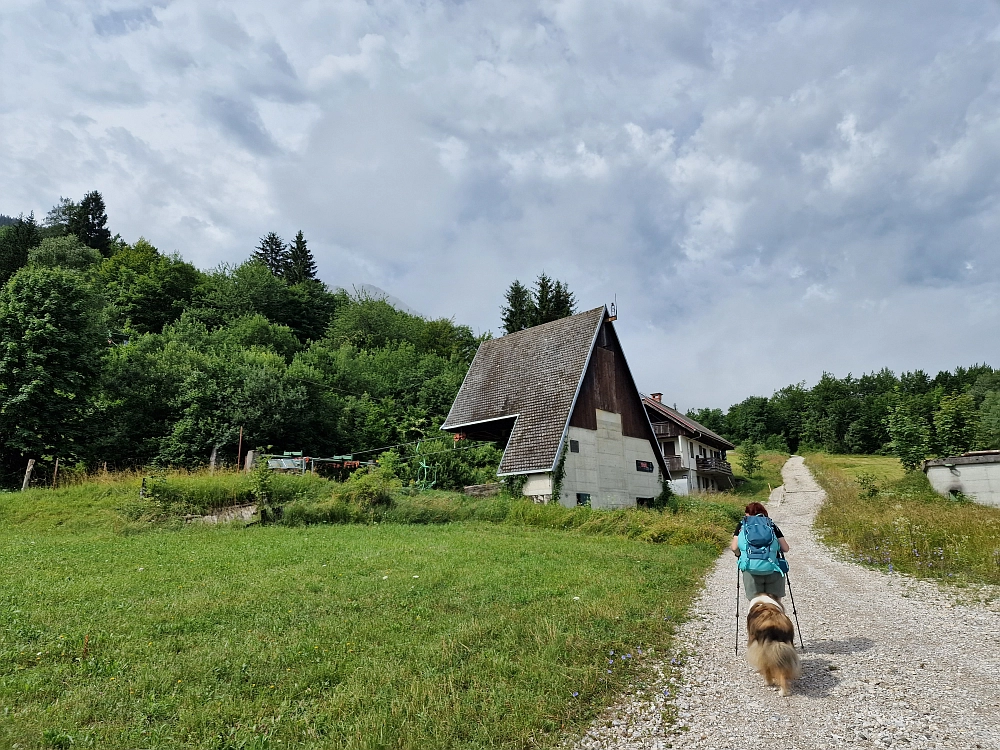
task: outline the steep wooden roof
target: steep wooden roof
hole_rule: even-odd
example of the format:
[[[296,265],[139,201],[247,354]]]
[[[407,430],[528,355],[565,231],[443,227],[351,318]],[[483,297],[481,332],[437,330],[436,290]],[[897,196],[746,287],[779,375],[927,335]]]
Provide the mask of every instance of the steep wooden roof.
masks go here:
[[[498,472],[502,475],[552,470],[557,460],[561,442],[598,333],[607,312],[603,306],[582,313],[484,342],[479,348],[442,429],[456,431],[516,417]]]
[[[684,414],[648,396],[643,396],[643,402],[649,412],[652,421],[671,421],[681,429],[686,437],[692,438],[726,451],[735,449],[735,445],[726,439]]]

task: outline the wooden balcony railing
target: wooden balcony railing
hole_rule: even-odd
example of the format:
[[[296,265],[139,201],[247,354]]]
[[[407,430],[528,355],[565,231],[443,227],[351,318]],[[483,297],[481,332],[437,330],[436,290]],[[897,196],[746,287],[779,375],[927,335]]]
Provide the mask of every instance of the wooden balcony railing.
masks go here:
[[[680,456],[673,455],[664,457],[667,468],[669,472],[680,472],[683,468],[682,461]]]
[[[732,476],[732,468],[730,463],[720,458],[698,456],[696,466],[698,472],[704,474],[712,474]]]
[[[652,425],[654,435],[659,438],[666,437],[677,437],[681,435],[680,428],[672,422],[653,422]]]

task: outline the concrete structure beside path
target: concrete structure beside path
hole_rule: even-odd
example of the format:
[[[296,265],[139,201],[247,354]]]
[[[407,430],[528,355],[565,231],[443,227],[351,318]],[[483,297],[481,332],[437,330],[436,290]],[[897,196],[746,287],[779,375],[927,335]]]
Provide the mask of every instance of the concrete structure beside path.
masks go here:
[[[1000,508],[1000,450],[992,450],[966,453],[960,456],[942,458],[924,461],[923,470],[933,488],[940,494],[947,496],[960,493],[980,504]]]

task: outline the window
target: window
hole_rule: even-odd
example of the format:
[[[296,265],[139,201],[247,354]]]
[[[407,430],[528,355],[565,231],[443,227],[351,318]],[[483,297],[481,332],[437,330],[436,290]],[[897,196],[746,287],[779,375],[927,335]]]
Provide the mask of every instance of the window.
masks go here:
[[[637,497],[636,500],[637,507],[642,508],[652,508],[654,498],[650,497]]]
[[[569,446],[570,452],[575,453],[579,453],[580,451],[579,441],[571,439]]]
[[[668,441],[661,444],[663,453],[666,456],[675,456],[675,445],[674,441]]]
[[[589,507],[591,504],[591,495],[588,493],[576,493],[577,506],[584,506]]]
[[[645,472],[652,473],[654,470],[654,463],[650,461],[636,460],[636,470],[640,472]]]
[[[695,457],[695,453],[694,444],[690,442],[689,443],[689,449],[690,457]]]

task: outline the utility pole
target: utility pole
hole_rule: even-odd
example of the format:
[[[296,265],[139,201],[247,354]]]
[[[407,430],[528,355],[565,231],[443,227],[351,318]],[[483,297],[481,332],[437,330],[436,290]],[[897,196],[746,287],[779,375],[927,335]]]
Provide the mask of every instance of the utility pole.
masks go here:
[[[242,452],[243,426],[241,426],[239,432],[239,438],[237,456],[237,472],[238,474],[241,468]]]

